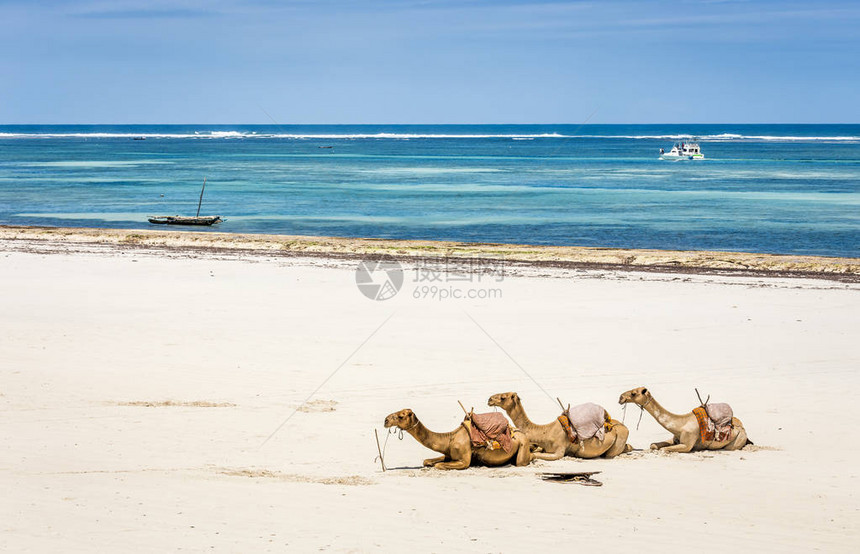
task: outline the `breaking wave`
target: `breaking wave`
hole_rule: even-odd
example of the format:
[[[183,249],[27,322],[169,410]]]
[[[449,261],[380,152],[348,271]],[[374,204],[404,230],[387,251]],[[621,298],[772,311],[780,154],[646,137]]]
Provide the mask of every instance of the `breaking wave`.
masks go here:
[[[424,133],[355,133],[349,134],[327,133],[264,133],[237,131],[199,131],[191,133],[169,133],[147,132],[138,133],[118,132],[36,132],[30,133],[0,132],[0,139],[179,139],[228,140],[263,139],[304,140],[397,140],[424,139],[500,139],[523,140],[546,139],[615,139],[638,140],[689,140],[695,138],[702,142],[826,142],[847,143],[860,142],[860,136],[790,136],[768,135],[745,135],[728,133],[705,135],[677,134],[627,135],[573,134],[566,135],[559,133],[522,134],[468,134],[446,133],[442,134]]]
[[[368,133],[346,134],[318,133],[265,133],[230,131],[208,131],[204,132],[184,133],[110,133],[106,132],[88,133],[71,132],[67,133],[16,133],[0,132],[0,139],[9,138],[80,138],[181,139],[322,139],[326,140],[355,139],[481,139],[499,138],[522,139],[547,138],[576,138],[572,136],[568,136],[556,133],[530,134],[434,134],[412,133]]]

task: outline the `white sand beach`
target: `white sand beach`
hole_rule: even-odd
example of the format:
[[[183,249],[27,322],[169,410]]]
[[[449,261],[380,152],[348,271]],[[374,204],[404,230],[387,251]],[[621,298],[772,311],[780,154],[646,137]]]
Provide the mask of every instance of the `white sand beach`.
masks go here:
[[[853,419],[852,395],[860,386],[860,285],[835,280],[648,273],[539,267],[439,283],[417,282],[407,266],[402,290],[388,301],[370,301],[355,287],[356,260],[135,249],[118,246],[21,248],[12,240],[0,245],[0,551],[284,551],[497,552],[570,550],[655,552],[713,548],[729,551],[851,552],[860,540],[860,431]],[[385,474],[377,461],[373,432],[390,412],[409,407],[433,431],[456,429],[463,417],[456,400],[484,411],[490,394],[517,390],[534,422],[550,422],[560,409],[531,379],[551,394],[573,404],[595,401],[620,420],[619,393],[644,384],[667,409],[684,413],[697,405],[694,386],[717,402],[729,402],[756,444],[741,451],[674,454],[650,452],[649,443],[669,436],[647,413],[636,430],[639,410],[631,405],[625,416],[636,452],[611,460],[561,460],[522,467],[476,468],[454,473],[419,467],[432,454],[408,436],[388,438]],[[536,475],[543,471],[600,471],[601,488],[543,482]],[[461,292],[496,289],[490,298],[414,298],[430,283]]]

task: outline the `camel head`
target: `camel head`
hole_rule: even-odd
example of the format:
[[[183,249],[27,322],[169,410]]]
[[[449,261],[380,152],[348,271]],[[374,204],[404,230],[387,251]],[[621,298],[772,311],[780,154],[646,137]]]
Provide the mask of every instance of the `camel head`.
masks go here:
[[[497,406],[502,408],[503,410],[508,411],[514,408],[520,401],[517,392],[507,392],[493,395],[488,400],[488,406]]]
[[[385,418],[384,425],[385,428],[396,427],[406,430],[410,429],[416,425],[418,421],[417,418],[411,409],[405,409],[392,413]]]
[[[647,388],[643,387],[637,387],[621,394],[619,400],[619,404],[633,403],[643,407],[651,398],[651,395]]]

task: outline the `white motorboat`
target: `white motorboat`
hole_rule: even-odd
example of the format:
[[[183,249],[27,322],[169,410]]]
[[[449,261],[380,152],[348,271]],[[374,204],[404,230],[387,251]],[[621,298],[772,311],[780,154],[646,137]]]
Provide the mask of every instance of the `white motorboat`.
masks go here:
[[[704,156],[701,152],[699,145],[696,139],[694,138],[688,141],[676,142],[670,151],[666,152],[661,147],[660,152],[660,158],[667,160],[703,160]]]

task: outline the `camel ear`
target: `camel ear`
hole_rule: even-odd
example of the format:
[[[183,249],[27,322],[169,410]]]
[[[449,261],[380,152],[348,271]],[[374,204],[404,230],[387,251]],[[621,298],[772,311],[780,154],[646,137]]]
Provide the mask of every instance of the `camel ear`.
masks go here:
[[[511,395],[511,398],[515,400],[519,400],[518,394],[515,392],[514,391]]]
[[[647,394],[648,392],[647,388],[643,388],[642,390],[642,394]]]

